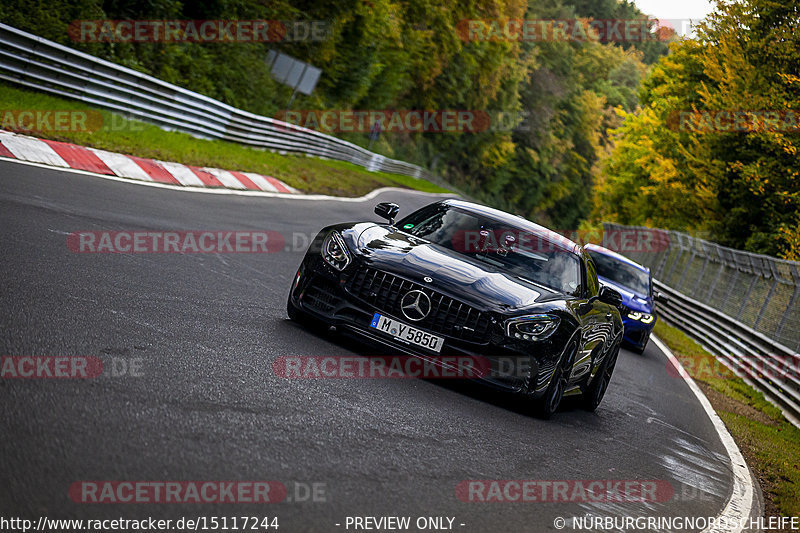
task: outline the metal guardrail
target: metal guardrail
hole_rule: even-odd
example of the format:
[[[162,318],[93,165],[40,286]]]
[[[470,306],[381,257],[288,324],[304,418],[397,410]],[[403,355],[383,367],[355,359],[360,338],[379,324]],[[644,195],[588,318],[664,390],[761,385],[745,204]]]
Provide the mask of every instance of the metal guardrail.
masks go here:
[[[729,248],[679,232],[613,224],[604,224],[606,235],[635,234],[649,234],[651,246],[630,247],[623,254],[651,269],[654,278],[671,287],[702,302],[775,342],[796,351],[800,350],[800,262],[784,260]]]
[[[665,321],[682,330],[699,342],[722,362],[742,377],[747,379],[794,418],[793,422],[797,425],[800,415],[800,354],[774,342],[743,324],[698,301],[688,297],[655,280],[657,290],[670,297],[668,302],[659,304],[659,314]]]
[[[261,149],[299,153],[354,163],[373,171],[383,171],[439,181],[437,177],[422,167],[385,157],[338,138],[271,118],[243,111],[206,96],[163,81],[153,77],[70,48],[0,23],[0,79],[41,91],[74,99],[167,129],[185,132],[202,138],[219,139]]]
[[[659,233],[654,249],[621,250],[623,254],[651,269],[657,290],[668,296],[669,302],[659,304],[659,315],[698,341],[724,364],[749,381],[789,414],[796,425],[800,424],[800,312],[797,305],[800,288],[800,263],[731,249],[678,232],[604,223],[605,233],[612,235],[627,231]]]

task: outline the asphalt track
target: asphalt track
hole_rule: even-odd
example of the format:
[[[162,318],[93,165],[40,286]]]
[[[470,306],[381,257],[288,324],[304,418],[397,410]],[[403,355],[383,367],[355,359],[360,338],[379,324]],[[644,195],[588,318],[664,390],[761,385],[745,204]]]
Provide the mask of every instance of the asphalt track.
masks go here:
[[[550,531],[557,516],[716,516],[731,494],[731,464],[713,426],[684,381],[667,371],[667,358],[651,343],[643,357],[623,350],[604,404],[592,415],[568,402],[549,422],[534,418],[519,409],[515,399],[473,384],[419,380],[289,380],[274,376],[271,363],[280,356],[365,354],[362,349],[332,334],[306,332],[285,317],[285,299],[303,252],[297,249],[267,254],[76,254],[67,249],[66,234],[88,230],[271,230],[287,236],[310,235],[331,222],[378,219],[371,211],[376,201],[397,201],[402,215],[433,200],[412,192],[387,192],[368,202],[313,201],[206,194],[160,189],[9,162],[0,162],[0,310],[0,355],[97,356],[107,365],[138,362],[140,375],[103,376],[88,380],[45,380],[0,379],[0,512],[3,516],[66,518],[175,518],[183,516],[278,516],[281,531],[345,531],[346,516],[453,516],[455,531]],[[289,500],[272,504],[80,504],[68,498],[69,485],[80,480],[276,480],[289,487]],[[671,484],[675,496],[660,502],[475,503],[458,500],[455,486],[472,479],[585,480],[662,480]],[[313,483],[324,484],[324,501],[296,501],[295,489]]]

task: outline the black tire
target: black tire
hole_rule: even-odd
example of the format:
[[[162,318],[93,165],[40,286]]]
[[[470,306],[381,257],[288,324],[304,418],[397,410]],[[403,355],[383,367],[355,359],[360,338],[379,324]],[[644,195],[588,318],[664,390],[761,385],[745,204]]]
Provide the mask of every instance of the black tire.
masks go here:
[[[569,349],[565,350],[563,359],[559,362],[549,385],[543,397],[537,400],[534,407],[535,413],[538,417],[546,420],[551,418],[560,405],[567,387],[567,383],[574,360],[574,355],[576,348],[571,346]]]
[[[535,407],[536,415],[540,418],[547,420],[551,418],[560,405],[566,386],[566,381],[564,369],[559,365],[543,397],[537,401]]]
[[[592,383],[584,392],[584,409],[591,412],[595,411],[599,406],[603,399],[613,373],[618,357],[620,348],[619,344],[615,344],[611,351],[606,357]]]
[[[647,335],[642,346],[638,346],[625,342],[626,346],[631,351],[639,355],[643,355],[649,342],[650,334]]]
[[[647,344],[646,342],[644,345],[640,347],[636,346],[636,347],[631,346],[631,351],[639,355],[643,355],[645,351]]]

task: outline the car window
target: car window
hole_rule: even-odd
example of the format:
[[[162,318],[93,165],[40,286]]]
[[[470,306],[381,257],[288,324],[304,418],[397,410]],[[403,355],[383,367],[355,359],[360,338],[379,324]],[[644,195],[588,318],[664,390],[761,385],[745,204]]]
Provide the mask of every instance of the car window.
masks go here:
[[[588,297],[592,297],[598,295],[599,291],[599,284],[596,267],[594,263],[590,257],[587,257],[587,292]]]
[[[611,257],[600,253],[592,253],[591,257],[596,262],[598,275],[602,277],[629,289],[633,292],[641,296],[646,296],[650,294],[650,277],[647,272]]]
[[[400,221],[397,226],[403,231],[464,255],[500,271],[510,274],[523,281],[546,287],[565,294],[574,295],[580,288],[580,261],[578,256],[541,236],[492,218],[446,205],[436,205],[424,208]]]

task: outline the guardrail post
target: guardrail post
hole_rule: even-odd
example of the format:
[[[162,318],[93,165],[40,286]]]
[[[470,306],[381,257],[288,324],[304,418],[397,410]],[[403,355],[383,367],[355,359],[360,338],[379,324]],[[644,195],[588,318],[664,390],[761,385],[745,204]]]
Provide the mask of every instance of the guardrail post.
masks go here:
[[[775,290],[779,282],[776,277],[774,281],[770,288],[767,296],[759,312],[755,322],[752,327],[756,329],[764,314],[766,309],[770,303]]]
[[[693,294],[696,294],[699,289],[705,273],[709,260],[708,254],[704,252],[704,260],[700,272],[698,276],[693,290]]]
[[[722,302],[721,307],[725,308],[736,286],[738,279],[740,271],[736,265],[734,265],[734,274],[733,278],[729,283],[728,289],[725,297]],[[725,309],[720,309],[723,311]]]
[[[775,338],[780,338],[781,335],[788,319],[789,314],[791,310],[795,309],[798,302],[798,298],[800,298],[800,274],[795,266],[791,266],[793,280],[795,284],[795,288],[788,304],[775,333]],[[798,335],[798,342],[797,349],[800,350],[800,335]]]
[[[672,275],[678,264],[682,256],[683,252],[683,244],[679,242],[678,254],[676,258],[674,259],[669,272],[663,279],[667,282],[671,283]]]
[[[680,288],[685,288],[683,285],[687,278],[688,273],[690,268],[696,257],[696,253],[693,247],[692,247],[690,256],[681,274],[680,283]]]
[[[712,299],[714,291],[725,268],[725,264],[721,262],[716,276],[713,281],[710,285],[706,298],[707,301],[710,301]]]
[[[654,269],[653,275],[658,278],[664,279],[663,275],[670,252],[672,245],[673,238],[672,237],[672,232],[668,232],[669,238],[668,245],[662,256],[656,269]]]
[[[746,294],[743,300],[739,310],[736,316],[736,320],[740,320],[746,306],[749,301],[750,295],[758,279],[758,275],[752,274],[752,278]]]

